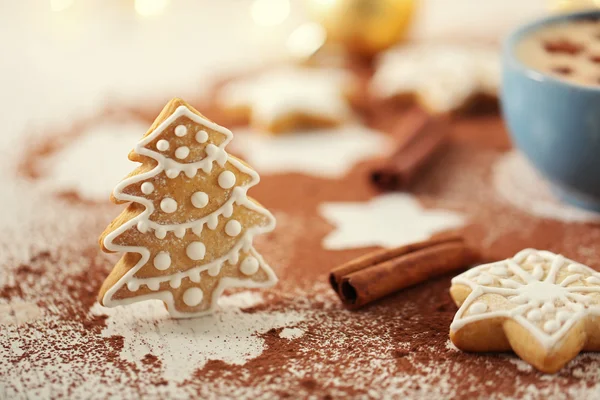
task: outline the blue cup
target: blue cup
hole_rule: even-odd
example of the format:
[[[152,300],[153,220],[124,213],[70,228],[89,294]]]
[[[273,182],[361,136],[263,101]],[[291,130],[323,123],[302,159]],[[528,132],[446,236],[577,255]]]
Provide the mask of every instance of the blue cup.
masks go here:
[[[585,12],[551,17],[539,20],[521,27],[512,33],[504,43],[502,59],[502,87],[501,96],[502,112],[515,146],[524,153],[533,165],[551,182],[554,192],[562,199],[577,206],[600,212],[600,87],[586,86],[553,77],[543,72],[534,70],[518,59],[515,53],[516,46],[522,38],[547,25],[581,18],[600,17],[600,11]]]

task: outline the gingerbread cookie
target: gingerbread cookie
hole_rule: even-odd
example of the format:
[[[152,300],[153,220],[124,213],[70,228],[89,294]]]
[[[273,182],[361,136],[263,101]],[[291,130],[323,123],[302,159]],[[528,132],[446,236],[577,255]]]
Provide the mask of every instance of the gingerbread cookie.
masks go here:
[[[248,189],[258,183],[259,175],[243,162],[227,154],[224,147],[233,139],[230,131],[210,121],[182,100],[173,98],[165,107],[146,134],[130,153],[128,158],[142,164],[114,188],[112,199],[115,203],[129,203],[127,207],[106,229],[100,238],[100,245],[105,252],[125,252],[100,289],[99,303],[109,307],[150,299],[162,300],[173,317],[189,317],[203,315],[215,309],[219,295],[228,287],[264,287],[273,285],[277,280],[275,274],[253,247],[253,236],[273,231],[276,222],[271,213],[247,195]]]
[[[393,49],[385,53],[378,61],[376,70],[370,86],[370,92],[377,99],[391,99],[402,102],[417,102],[432,113],[453,113],[466,108],[471,102],[483,97],[496,99],[500,84],[500,63],[497,53],[488,49],[476,49],[448,46],[411,46]]]
[[[232,81],[221,88],[217,101],[225,112],[237,118],[248,120],[251,126],[259,131],[267,131],[273,133],[281,133],[300,129],[329,127],[338,125],[350,119],[351,110],[347,100],[354,90],[352,78],[347,72],[339,69],[321,68],[285,67],[237,81]]]
[[[459,309],[450,327],[450,338],[459,349],[477,352],[512,350],[523,359],[541,371],[549,373],[556,372],[583,350],[600,351],[600,273],[588,267],[551,252],[526,249],[507,260],[478,266],[454,278],[450,292]]]

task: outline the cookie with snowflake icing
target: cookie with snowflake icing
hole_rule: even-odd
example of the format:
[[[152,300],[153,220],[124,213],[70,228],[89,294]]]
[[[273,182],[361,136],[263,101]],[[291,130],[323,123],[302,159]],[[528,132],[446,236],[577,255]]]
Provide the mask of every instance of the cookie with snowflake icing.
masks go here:
[[[141,164],[116,186],[111,199],[116,203],[128,203],[127,207],[106,229],[99,240],[102,250],[109,252],[122,252],[122,256],[100,289],[99,301],[102,305],[112,307],[150,299],[162,300],[173,317],[188,317],[204,315],[214,310],[219,296],[229,287],[270,287],[277,281],[276,276],[253,246],[253,237],[274,230],[275,220],[271,213],[247,195],[248,190],[259,181],[259,175],[246,164],[226,152],[225,147],[233,139],[232,132],[207,119],[183,100],[173,99],[167,104],[150,129],[129,154],[129,159]]]
[[[500,64],[498,55],[493,50],[482,48],[467,48],[455,46],[414,45],[395,48],[385,53],[378,61],[375,73],[370,85],[370,92],[377,99],[393,99],[400,102],[416,102],[432,113],[452,113],[468,108],[469,104],[480,99],[496,99],[500,83]]]
[[[340,69],[297,67],[282,67],[228,83],[222,87],[218,94],[217,101],[224,111],[237,119],[247,120],[251,126],[259,131],[265,131],[273,133],[282,133],[302,129],[320,128],[336,126],[350,119],[352,114],[348,101],[355,89],[354,81],[348,73]]]
[[[524,360],[543,372],[552,373],[557,371],[581,351],[600,351],[600,274],[589,267],[548,251],[525,249],[509,259],[479,266],[453,278],[450,293],[459,308],[450,327],[450,338],[458,348],[466,351],[483,352],[512,350]]]

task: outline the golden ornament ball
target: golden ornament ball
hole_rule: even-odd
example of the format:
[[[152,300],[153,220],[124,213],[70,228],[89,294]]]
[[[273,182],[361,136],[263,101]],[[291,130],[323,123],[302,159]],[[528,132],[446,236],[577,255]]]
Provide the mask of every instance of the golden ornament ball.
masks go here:
[[[328,41],[341,44],[350,52],[365,55],[372,55],[393,45],[405,35],[413,15],[415,0],[306,0],[308,4],[308,10],[315,20],[323,26],[327,33]]]

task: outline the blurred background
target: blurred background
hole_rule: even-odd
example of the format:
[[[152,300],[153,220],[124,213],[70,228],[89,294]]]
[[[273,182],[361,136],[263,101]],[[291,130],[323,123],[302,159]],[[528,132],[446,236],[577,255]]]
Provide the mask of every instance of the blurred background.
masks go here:
[[[0,5],[0,47],[2,58],[0,65],[0,81],[2,105],[0,144],[5,147],[10,137],[19,136],[24,130],[58,124],[69,124],[69,118],[89,115],[109,102],[130,103],[154,102],[162,103],[174,95],[184,97],[201,95],[215,76],[225,75],[290,57],[289,43],[291,34],[304,23],[310,20],[309,6],[325,6],[333,0],[37,0],[2,1]],[[540,0],[492,0],[486,1],[464,0],[405,0],[414,3],[414,15],[405,35],[415,41],[464,40],[499,41],[506,32],[520,23],[562,8],[577,6],[579,2]]]
[[[458,44],[464,47],[484,45],[499,54],[502,38],[517,26],[548,14],[599,6],[592,0],[303,0],[25,0],[0,2],[0,52],[1,122],[0,151],[20,158],[21,149],[42,141],[29,157],[34,159],[59,148],[58,142],[81,134],[82,126],[93,131],[98,125],[85,119],[103,119],[107,109],[118,110],[124,107],[145,113],[141,123],[109,124],[99,129],[108,134],[109,147],[102,148],[98,141],[80,144],[87,147],[73,156],[59,156],[64,162],[49,174],[56,184],[64,177],[67,186],[79,186],[92,173],[102,185],[93,184],[93,196],[102,198],[130,166],[123,156],[163,105],[174,96],[185,98],[205,112],[217,81],[246,74],[281,63],[326,65],[350,57],[364,59],[372,66],[380,54],[399,42],[423,44],[433,43]],[[73,166],[87,166],[87,148],[94,148],[105,157],[98,159],[90,169],[74,177]],[[105,164],[124,161],[109,172],[97,168],[98,163]],[[127,141],[117,144],[121,131],[131,133]],[[26,170],[32,161],[26,159],[20,169]],[[25,175],[34,177],[42,173],[26,171]]]

